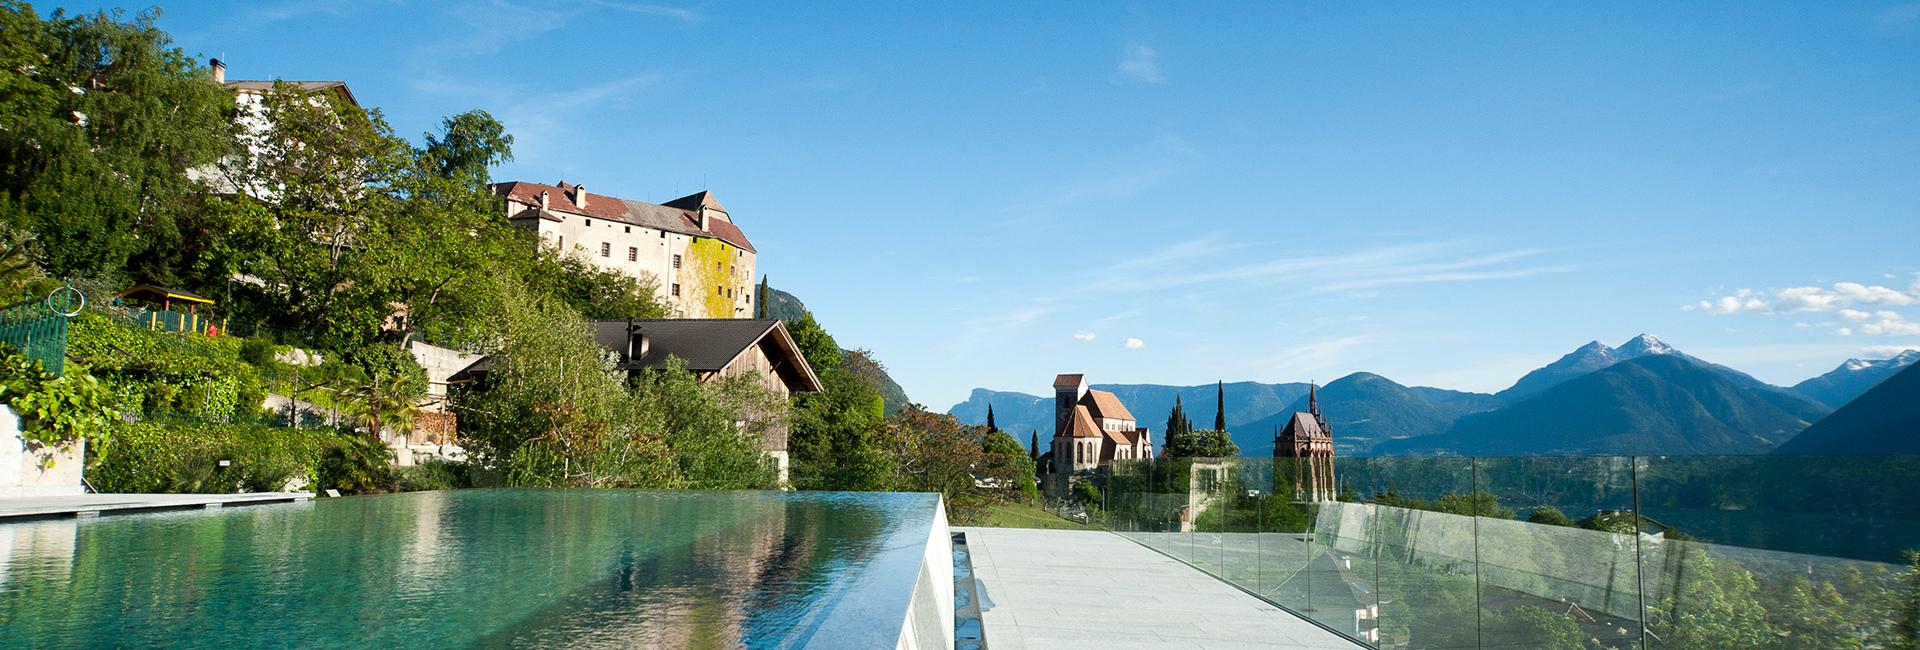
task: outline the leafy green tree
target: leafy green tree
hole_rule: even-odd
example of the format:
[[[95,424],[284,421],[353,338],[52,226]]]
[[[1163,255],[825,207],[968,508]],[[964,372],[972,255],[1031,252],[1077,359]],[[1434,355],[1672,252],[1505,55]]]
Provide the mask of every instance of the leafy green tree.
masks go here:
[[[922,406],[915,404],[902,409],[900,413],[888,418],[880,428],[882,444],[888,455],[894,459],[892,489],[905,491],[938,492],[945,498],[950,517],[955,521],[968,522],[978,516],[991,500],[974,490],[973,469],[982,464],[984,455],[980,440],[982,432],[979,427],[968,426],[949,415],[929,412]]]
[[[789,445],[792,461],[791,477],[794,487],[801,489],[868,491],[889,489],[893,476],[892,460],[881,445],[878,428],[884,416],[884,405],[880,394],[869,383],[846,371],[836,368],[819,373],[825,388],[823,392],[798,394],[794,398],[794,423]]]
[[[1074,500],[1091,510],[1096,509],[1102,504],[1102,492],[1090,479],[1073,482],[1070,493]]]
[[[1500,638],[1526,643],[1526,647],[1542,650],[1583,650],[1587,648],[1587,636],[1573,619],[1566,615],[1535,606],[1525,605],[1513,609],[1503,617],[1504,629]]]
[[[227,230],[222,253],[232,270],[259,280],[254,286],[285,324],[303,331],[322,333],[327,340],[349,346],[373,339],[392,311],[390,285],[362,273],[382,266],[364,264],[362,252],[381,245],[379,235],[400,217],[402,205],[394,196],[413,164],[411,146],[394,135],[380,114],[291,84],[278,83],[262,98],[258,116],[266,126],[244,136],[252,155],[228,157],[220,167],[220,176],[229,193],[209,205]]]
[[[121,11],[38,16],[29,5],[9,0],[0,4],[0,99],[0,221],[32,234],[32,256],[54,276],[84,276],[117,280],[133,274],[143,280],[171,282],[175,251],[199,243],[183,234],[181,222],[195,207],[200,187],[186,172],[210,165],[234,149],[227,114],[234,104],[229,92],[210,81],[207,71],[156,27],[157,9],[129,16]]]
[[[1183,432],[1170,435],[1166,438],[1162,453],[1162,458],[1224,458],[1239,456],[1239,449],[1227,432],[1218,430],[1200,430],[1202,431]]]
[[[1476,491],[1469,494],[1447,494],[1434,501],[1427,509],[1434,511],[1459,515],[1506,519],[1512,519],[1516,516],[1513,510],[1500,506],[1497,495],[1484,491]]]
[[[983,445],[984,461],[978,471],[983,477],[993,479],[1011,487],[1006,489],[1007,496],[1017,500],[1035,500],[1039,495],[1035,479],[1036,474],[1034,464],[1028,453],[1010,434],[996,430],[991,430],[985,434]]]
[[[1556,526],[1572,527],[1576,524],[1560,510],[1552,506],[1540,506],[1531,511],[1526,520],[1531,523]]]
[[[1890,647],[1908,649],[1920,647],[1920,552],[1908,551],[1904,554],[1908,562],[1908,567],[1898,576],[1893,609],[1895,619]]]
[[[1669,561],[1676,576],[1683,572],[1687,579],[1678,581],[1672,593],[1665,596],[1648,613],[1648,626],[1667,646],[1693,648],[1757,648],[1766,646],[1774,634],[1767,621],[1767,613],[1757,598],[1757,584],[1752,573],[1736,563],[1712,558],[1698,545],[1681,543],[1670,551]]]

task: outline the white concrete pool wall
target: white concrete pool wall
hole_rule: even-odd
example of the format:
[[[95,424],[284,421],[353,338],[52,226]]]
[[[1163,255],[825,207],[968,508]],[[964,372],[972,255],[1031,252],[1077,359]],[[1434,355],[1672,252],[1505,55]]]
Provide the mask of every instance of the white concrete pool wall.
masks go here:
[[[920,650],[936,648],[951,650],[955,647],[955,604],[952,539],[943,499],[937,500],[922,557],[920,570],[896,648],[904,650]]]
[[[85,493],[82,482],[85,452],[85,440],[77,441],[66,450],[30,446],[22,435],[21,421],[9,407],[0,404],[0,497],[42,497],[80,495]]]

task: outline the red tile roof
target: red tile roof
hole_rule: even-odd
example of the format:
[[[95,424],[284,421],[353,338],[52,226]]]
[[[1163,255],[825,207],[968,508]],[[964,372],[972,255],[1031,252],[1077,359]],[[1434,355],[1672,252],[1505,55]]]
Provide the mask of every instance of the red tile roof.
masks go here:
[[[1085,406],[1075,406],[1073,414],[1073,422],[1069,432],[1071,436],[1077,438],[1100,437],[1104,435],[1100,428],[1096,425]]]
[[[1100,390],[1089,390],[1086,396],[1082,398],[1081,403],[1090,406],[1094,416],[1100,418],[1132,421],[1136,419],[1113,393]]]
[[[682,207],[661,205],[589,192],[585,192],[587,206],[579,206],[575,201],[576,185],[563,182],[557,185],[518,181],[510,181],[491,185],[496,194],[527,205],[538,206],[541,192],[548,193],[549,210],[659,229],[694,236],[715,238],[750,252],[758,252],[737,225],[725,219],[709,219],[707,230],[701,230],[697,213]],[[709,202],[711,206],[724,211],[707,191],[669,202],[684,204],[687,200],[699,197],[693,205]]]

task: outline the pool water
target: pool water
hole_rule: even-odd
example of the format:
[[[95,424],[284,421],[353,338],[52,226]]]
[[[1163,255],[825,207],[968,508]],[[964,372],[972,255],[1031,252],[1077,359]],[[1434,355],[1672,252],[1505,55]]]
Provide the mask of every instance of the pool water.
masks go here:
[[[0,646],[399,648],[422,647],[892,647],[900,637],[931,532],[945,527],[937,496],[920,494],[543,490],[469,490],[350,498],[210,511],[0,524]]]

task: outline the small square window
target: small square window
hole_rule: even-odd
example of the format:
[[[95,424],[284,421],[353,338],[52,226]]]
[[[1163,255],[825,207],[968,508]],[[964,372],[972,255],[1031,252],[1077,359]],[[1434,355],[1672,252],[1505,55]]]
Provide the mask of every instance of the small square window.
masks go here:
[[[631,234],[631,227],[629,226],[623,226],[623,233]]]
[[[716,286],[716,296],[724,296],[724,288],[722,287]]]
[[[629,262],[637,261],[637,247],[629,247],[628,258]]]
[[[681,268],[682,258],[680,254],[675,254],[672,258],[672,267],[676,269]]]
[[[585,219],[584,222],[585,226],[590,228],[592,224],[590,217],[589,219]]]
[[[679,297],[681,294],[681,287],[679,283],[675,283],[671,285],[671,295],[674,297]]]
[[[600,251],[601,257],[610,257],[611,248],[611,244],[607,242],[603,242]]]

